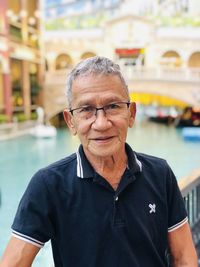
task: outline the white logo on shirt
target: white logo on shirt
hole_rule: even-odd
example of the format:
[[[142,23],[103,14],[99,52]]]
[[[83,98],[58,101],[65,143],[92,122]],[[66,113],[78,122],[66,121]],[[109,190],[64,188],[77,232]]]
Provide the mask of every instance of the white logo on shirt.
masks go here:
[[[149,213],[156,213],[156,204],[155,203],[151,204],[150,202],[149,206],[150,210],[149,209]]]

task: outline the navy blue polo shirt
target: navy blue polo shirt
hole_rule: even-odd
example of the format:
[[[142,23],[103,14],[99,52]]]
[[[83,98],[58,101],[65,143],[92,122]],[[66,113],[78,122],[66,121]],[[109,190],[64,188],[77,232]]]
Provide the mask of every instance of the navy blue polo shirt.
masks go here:
[[[124,173],[117,191],[113,190],[109,183],[94,170],[86,158],[82,146],[80,146],[78,152],[38,171],[31,180],[20,202],[12,228],[14,236],[41,247],[49,240],[51,240],[54,260],[56,267],[155,267],[168,267],[167,260],[167,234],[187,222],[187,216],[184,204],[173,173],[165,160],[135,152],[126,144],[126,150],[128,157],[128,166]]]

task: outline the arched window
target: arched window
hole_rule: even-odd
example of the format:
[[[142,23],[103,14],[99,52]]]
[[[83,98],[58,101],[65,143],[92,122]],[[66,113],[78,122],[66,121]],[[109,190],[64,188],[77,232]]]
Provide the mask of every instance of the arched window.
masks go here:
[[[82,54],[81,59],[84,59],[96,56],[96,54],[92,52],[86,52]]]
[[[180,56],[176,51],[170,50],[172,51],[168,51],[163,54],[161,60],[161,65],[167,66],[170,67],[180,67],[182,65],[182,61]]]
[[[194,52],[190,57],[188,61],[188,66],[192,68],[200,68],[200,52]]]
[[[60,54],[56,59],[56,70],[70,68],[72,64],[72,60],[70,56],[67,54]]]

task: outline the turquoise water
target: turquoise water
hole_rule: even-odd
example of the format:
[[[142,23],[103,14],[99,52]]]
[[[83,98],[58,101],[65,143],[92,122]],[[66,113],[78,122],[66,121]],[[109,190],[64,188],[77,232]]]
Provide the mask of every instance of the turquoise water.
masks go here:
[[[78,140],[70,135],[70,133],[65,129],[58,131],[57,139],[36,139],[28,135],[7,141],[0,142],[0,149],[1,153],[0,162],[0,186],[1,194],[0,219],[0,257],[10,236],[10,227],[19,201],[32,175],[40,168],[71,153],[76,150],[79,144]],[[200,142],[185,142],[182,137],[181,130],[166,126],[148,122],[137,122],[134,128],[129,130],[128,138],[128,142],[134,149],[134,150],[162,157],[168,160],[178,179],[188,174],[195,169],[200,167],[200,159],[199,155],[200,147]],[[50,251],[50,246],[48,243],[40,252],[32,267],[52,267],[52,259]]]

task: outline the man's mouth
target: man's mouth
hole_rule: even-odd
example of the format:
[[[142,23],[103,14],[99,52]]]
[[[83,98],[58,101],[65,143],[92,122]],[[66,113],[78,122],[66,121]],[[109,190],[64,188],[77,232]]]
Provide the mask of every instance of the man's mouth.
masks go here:
[[[107,141],[112,139],[114,137],[112,136],[106,136],[104,137],[100,137],[94,138],[91,140],[100,141]]]

